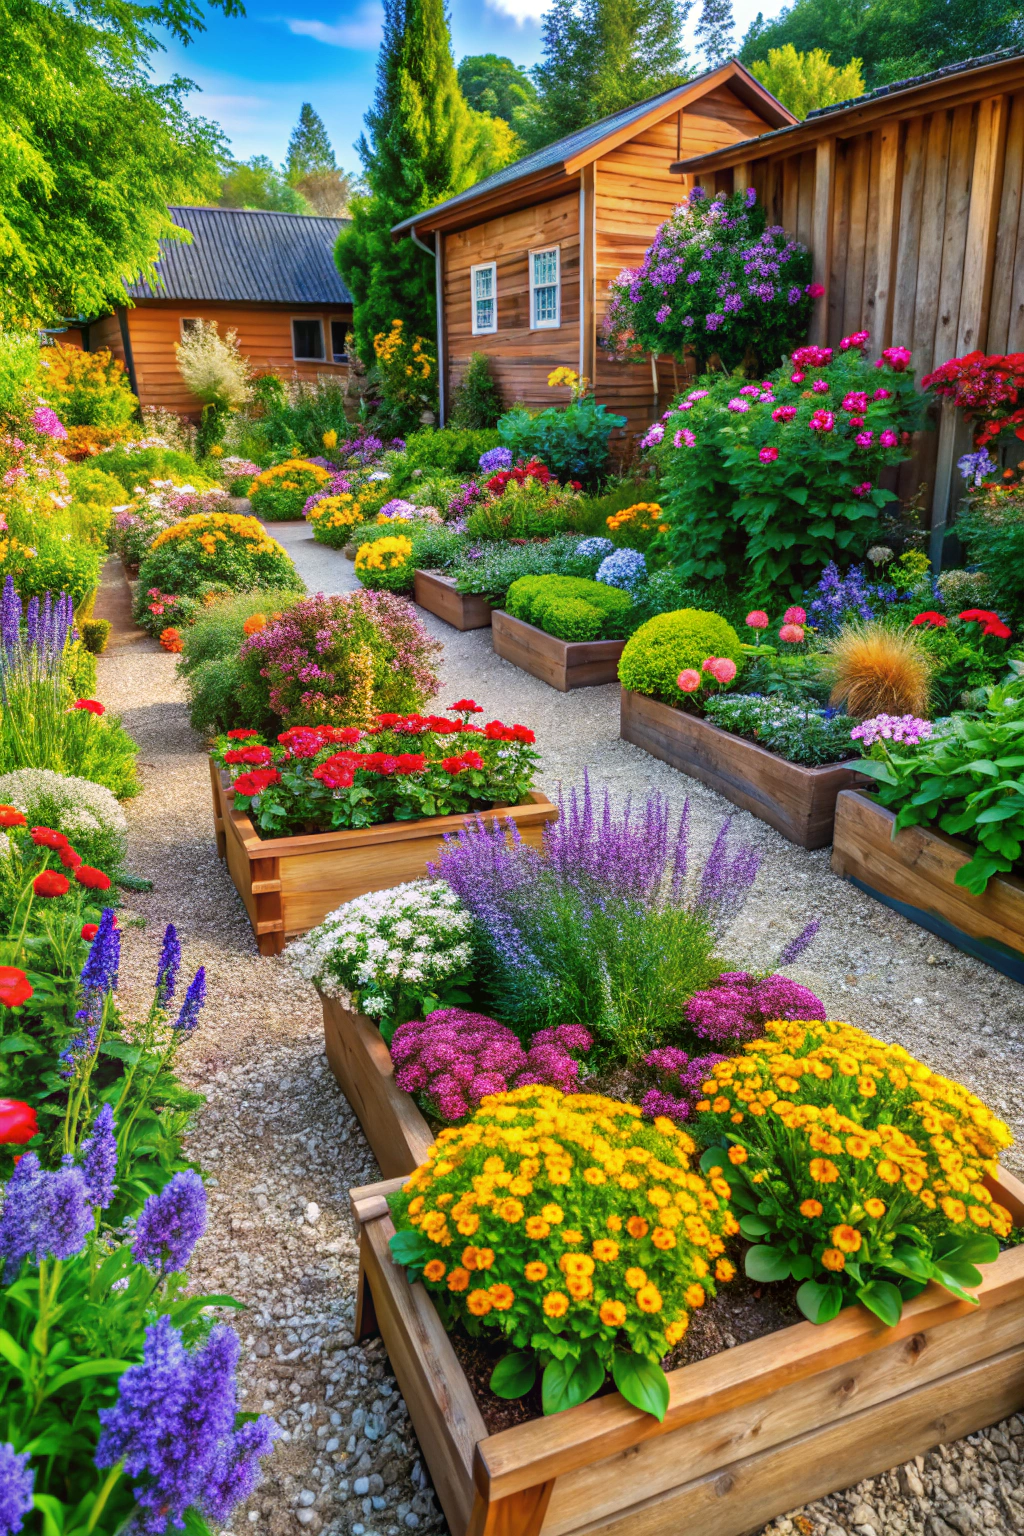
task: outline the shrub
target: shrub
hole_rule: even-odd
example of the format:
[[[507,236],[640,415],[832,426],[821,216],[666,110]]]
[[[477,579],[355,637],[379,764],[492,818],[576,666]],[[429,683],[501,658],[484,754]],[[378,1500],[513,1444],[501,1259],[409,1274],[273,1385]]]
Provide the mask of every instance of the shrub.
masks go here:
[[[320,466],[300,459],[290,459],[258,474],[249,487],[248,494],[253,514],[265,520],[293,520],[301,517],[307,500],[332,479],[332,472]]]
[[[971,562],[976,563],[985,579],[986,602],[993,604],[1013,620],[1024,623],[1024,492],[1019,485],[1006,487],[995,485],[986,487],[969,497],[966,509],[957,517],[956,530]]]
[[[69,488],[75,500],[109,508],[124,501],[124,488],[119,479],[91,462],[69,465],[66,470]]]
[[[543,482],[531,476],[519,483],[510,480],[499,494],[473,507],[466,520],[466,531],[473,538],[497,539],[549,537],[555,534],[585,530],[589,519],[582,497],[571,488]]]
[[[580,1025],[564,1025],[534,1034],[527,1052],[511,1029],[489,1017],[455,1007],[436,1010],[421,1021],[410,1021],[398,1027],[390,1043],[397,1087],[407,1092],[421,1095],[435,1115],[450,1124],[472,1115],[488,1095],[505,1093],[512,1087],[538,1084],[573,1093],[579,1074],[579,1063],[571,1051],[586,1052],[592,1043],[590,1034]]]
[[[413,589],[415,567],[413,541],[403,533],[380,537],[360,545],[355,558],[355,572],[363,586],[375,590],[398,592],[409,592]]]
[[[276,587],[302,590],[302,583],[289,556],[279,544],[268,535],[256,518],[218,512],[191,516],[157,534],[140,567],[136,615],[146,622],[145,596],[151,588],[185,597],[201,597],[213,588],[237,591]]]
[[[649,549],[658,533],[667,531],[667,525],[663,519],[661,506],[655,502],[637,502],[608,516],[605,521],[609,535],[616,546],[643,551]]]
[[[521,576],[556,572],[592,578],[605,551],[597,548],[593,554],[577,554],[579,550],[591,545],[605,546],[609,541],[580,539],[570,535],[562,535],[540,542],[516,544],[501,542],[487,543],[465,549],[453,573],[457,590],[484,595],[494,606],[504,606],[508,589]]]
[[[717,614],[693,609],[659,615],[643,624],[628,641],[619,662],[619,680],[625,688],[654,697],[671,704],[680,704],[681,696],[677,680],[681,672],[689,668],[699,672],[708,656],[727,658],[740,667],[743,659],[741,643],[735,629]]]
[[[765,211],[752,190],[708,198],[703,188],[695,187],[659,229],[639,268],[625,270],[610,284],[612,295],[605,324],[607,344],[623,357],[647,353],[694,354],[702,371],[714,354],[731,370],[746,364],[760,372],[804,338],[812,309],[811,254],[776,225],[766,229]]]
[[[385,412],[399,420],[415,420],[424,409],[432,410],[437,404],[437,366],[431,342],[423,336],[407,337],[402,320],[393,319],[389,331],[378,333],[373,339],[377,375],[382,393]]]
[[[227,439],[237,451],[260,457],[268,455],[278,457],[282,452],[316,456],[325,452],[325,434],[335,434],[335,444],[346,439],[352,429],[347,417],[344,381],[334,376],[320,375],[315,380],[295,379],[287,386],[276,374],[264,374],[253,385],[253,403],[229,423]]]
[[[58,344],[41,350],[39,358],[41,394],[66,426],[124,427],[133,418],[139,403],[130,389],[124,365],[105,348],[92,352]]]
[[[213,734],[246,725],[269,731],[277,718],[267,709],[264,697],[262,706],[243,688],[239,652],[246,635],[259,632],[299,600],[296,591],[284,589],[258,591],[220,597],[201,608],[183,632],[178,673],[184,677],[192,727],[202,735]]]
[[[0,804],[14,806],[25,816],[31,826],[51,827],[70,840],[87,865],[99,867],[115,878],[123,866],[127,847],[127,824],[124,812],[113,793],[102,785],[80,777],[60,774],[47,769],[25,768],[0,775]]]
[[[823,663],[833,681],[830,699],[833,704],[844,706],[850,714],[862,719],[882,713],[922,714],[927,710],[932,663],[924,645],[913,631],[896,629],[878,622],[858,622],[847,624],[826,646]]]
[[[100,655],[105,651],[112,627],[110,621],[99,619],[88,619],[80,622],[79,627],[83,644],[88,651],[95,655]]]
[[[794,703],[778,697],[766,697],[740,693],[708,698],[704,703],[706,717],[714,724],[729,732],[753,741],[791,762],[813,767],[838,762],[857,755],[850,734],[856,723],[856,719],[839,712],[815,707],[813,702]]]
[[[488,1100],[465,1128],[444,1130],[423,1164],[390,1201],[396,1230],[391,1252],[424,1282],[446,1326],[502,1340],[513,1349],[492,1374],[491,1387],[504,1397],[522,1397],[542,1371],[542,1403],[547,1414],[586,1400],[600,1390],[609,1371],[627,1400],[663,1419],[670,1391],[659,1362],[684,1336],[691,1315],[735,1270],[721,1255],[737,1224],[722,1193],[729,1188],[717,1175],[710,1185],[690,1170],[695,1143],[668,1119],[644,1123],[633,1108],[595,1095],[563,1096],[553,1088],[524,1087]],[[542,1139],[545,1158],[524,1156],[522,1146]],[[658,1174],[642,1181],[625,1170],[634,1163]]]
[[[0,538],[0,580],[12,576],[18,594],[26,601],[34,597],[42,599],[47,592],[67,592],[77,609],[98,587],[101,558],[99,550],[84,544],[75,544],[69,536],[63,539],[47,538],[34,549],[13,538]]]
[[[312,500],[305,513],[312,527],[314,540],[333,548],[342,548],[352,540],[353,531],[365,521],[369,510],[368,502],[350,491]]]
[[[964,706],[967,697],[1005,677],[1008,657],[1006,640],[986,637],[975,624],[961,622],[957,618],[945,619],[945,615],[935,615],[946,622],[920,624],[915,631],[932,667],[929,679],[927,713],[934,716],[944,715]],[[916,616],[911,625],[919,624]]]
[[[23,332],[0,329],[0,419],[15,431],[26,429],[36,400],[35,389],[38,381],[39,359],[38,335],[33,331]]]
[[[423,706],[439,686],[435,665],[442,647],[427,634],[412,604],[394,594],[362,591],[338,596],[317,595],[300,600],[287,614],[246,639],[241,648],[241,686],[254,713],[266,711],[289,726],[302,724],[369,725],[378,713],[389,712],[404,715]],[[321,635],[329,637],[325,647]]]
[[[415,477],[414,471],[438,471],[447,476],[465,478],[478,474],[479,458],[498,443],[498,433],[491,428],[461,427],[453,424],[443,429],[423,428],[410,434],[405,442],[405,450],[395,463],[394,477],[397,488],[406,490]]]
[[[1008,1129],[968,1090],[932,1072],[899,1045],[887,1045],[848,1025],[832,1022],[769,1022],[766,1041],[746,1046],[742,1057],[715,1065],[696,1109],[702,1112],[701,1135],[728,1143],[730,1152],[711,1151],[702,1160],[703,1168],[720,1167],[744,1215],[740,1229],[755,1242],[744,1258],[747,1275],[758,1282],[796,1278],[798,1306],[812,1322],[825,1322],[857,1299],[892,1327],[899,1319],[904,1301],[933,1279],[963,1300],[976,1301],[965,1287],[981,1284],[975,1264],[993,1262],[1013,1223],[1009,1212],[994,1202],[982,1180],[996,1171],[999,1152],[1012,1142]],[[771,1091],[780,1107],[778,1112],[753,1114],[749,1092]]]
[[[242,405],[250,395],[251,369],[248,359],[240,350],[235,329],[220,337],[217,322],[198,319],[175,347],[178,369],[188,390],[203,406],[197,439],[197,452],[201,457],[220,441],[228,414]]]
[[[179,487],[164,483],[138,495],[114,514],[110,532],[110,543],[128,568],[139,567],[156,536],[190,516],[227,510],[225,494],[219,487],[198,492],[184,486]]]
[[[396,1026],[417,1015],[468,1003],[473,961],[472,920],[457,897],[443,881],[418,880],[358,897],[338,907],[317,927],[288,946],[285,957],[322,992],[375,1019],[386,1042],[390,1042]]]
[[[154,480],[170,480],[176,484],[187,485],[196,490],[206,490],[215,486],[217,482],[200,469],[195,459],[188,453],[160,446],[136,448],[128,443],[104,452],[94,463],[105,472],[119,479],[130,496],[139,487],[146,487]]]
[[[474,352],[460,382],[453,391],[450,422],[452,427],[459,429],[493,429],[502,413],[502,401],[500,389],[491,372],[490,358],[485,352]]]
[[[615,638],[622,634],[633,605],[626,593],[588,580],[560,575],[537,575],[520,578],[508,589],[507,608],[511,616],[523,620],[565,641],[588,641],[600,638]]]
[[[598,483],[607,466],[612,430],[626,426],[626,418],[612,413],[592,395],[585,395],[560,408],[552,407],[535,414],[518,405],[501,417],[497,429],[501,441],[512,453],[515,459],[539,458],[562,482],[578,481],[591,488]]]

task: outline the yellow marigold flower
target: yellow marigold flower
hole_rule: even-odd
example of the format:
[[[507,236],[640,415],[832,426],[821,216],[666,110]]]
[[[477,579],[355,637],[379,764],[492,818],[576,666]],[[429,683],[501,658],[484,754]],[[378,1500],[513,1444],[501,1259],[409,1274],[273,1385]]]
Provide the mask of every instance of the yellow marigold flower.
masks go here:
[[[880,1219],[885,1213],[887,1208],[885,1202],[875,1196],[864,1201],[864,1208],[867,1214],[874,1219]]]
[[[626,1285],[635,1290],[644,1285],[647,1280],[646,1272],[641,1268],[636,1266],[632,1266],[626,1270],[624,1278]]]
[[[700,1254],[695,1254],[691,1260],[691,1267],[695,1275],[699,1278],[705,1277],[709,1271],[709,1265]]]
[[[467,1236],[472,1236],[478,1230],[480,1223],[479,1217],[475,1214],[468,1214],[460,1219],[457,1224],[457,1229],[460,1235]]]
[[[876,1172],[879,1178],[890,1185],[900,1182],[901,1173],[898,1165],[889,1159],[882,1159],[876,1166]]]
[[[630,1173],[624,1172],[618,1176],[617,1182],[622,1189],[629,1191],[639,1188],[640,1181],[636,1176]]]
[[[715,1268],[715,1275],[717,1280],[724,1283],[731,1281],[734,1277],[736,1272],[735,1267],[729,1260],[722,1258],[717,1261]]]
[[[876,1095],[877,1091],[877,1083],[869,1076],[864,1075],[859,1077],[857,1085],[859,1093],[865,1097],[871,1097]]]
[[[614,1232],[620,1232],[622,1227],[622,1219],[617,1214],[613,1213],[607,1219],[605,1223],[607,1230]]]
[[[470,1282],[470,1272],[465,1268],[460,1266],[453,1269],[450,1273],[448,1279],[448,1289],[453,1292],[461,1292],[466,1290]]]
[[[657,1226],[651,1235],[654,1246],[660,1250],[667,1251],[677,1246],[677,1240],[675,1234],[670,1230],[662,1226]]]
[[[593,1258],[585,1254],[564,1254],[559,1262],[559,1268],[567,1275],[581,1275],[588,1276],[593,1274],[595,1266]]]
[[[548,1265],[540,1261],[531,1261],[526,1264],[524,1271],[525,1277],[529,1281],[534,1282],[538,1282],[544,1279],[548,1273]]]
[[[592,1244],[591,1252],[594,1258],[602,1262],[613,1262],[620,1254],[619,1244],[610,1239],[596,1239]]]
[[[693,1309],[697,1309],[703,1306],[706,1298],[706,1294],[704,1288],[699,1284],[695,1283],[686,1288],[684,1295],[687,1306]]]
[[[562,1241],[568,1245],[573,1245],[581,1243],[584,1235],[580,1230],[565,1228],[560,1234]]]
[[[646,1193],[646,1197],[649,1203],[657,1208],[661,1208],[671,1203],[671,1197],[667,1191],[662,1188],[656,1186],[649,1189]]]
[[[495,1252],[490,1248],[485,1247],[477,1249],[476,1256],[476,1267],[480,1270],[485,1270],[491,1268],[495,1261]]]
[[[424,1267],[424,1275],[427,1280],[433,1282],[440,1281],[444,1276],[446,1272],[446,1267],[444,1263],[437,1259],[432,1259]]]
[[[600,1320],[605,1326],[614,1327],[620,1327],[625,1323],[627,1314],[626,1307],[622,1302],[615,1300],[606,1300],[601,1305],[599,1311]]]
[[[510,1224],[518,1223],[523,1217],[524,1209],[520,1201],[512,1198],[502,1201],[497,1208],[497,1214],[505,1221]]]
[[[553,1225],[556,1225],[564,1220],[564,1214],[562,1208],[556,1204],[550,1203],[542,1207],[541,1214],[544,1220]]]
[[[815,1182],[832,1183],[838,1179],[838,1169],[830,1159],[816,1158],[811,1161],[809,1169],[810,1175]]]
[[[731,1193],[730,1186],[724,1178],[716,1175],[710,1179],[711,1189],[722,1199],[729,1200]],[[713,1210],[718,1208],[718,1201],[713,1199],[710,1195],[705,1194],[700,1197],[700,1202],[705,1209]]]
[[[472,1315],[479,1317],[485,1316],[491,1311],[493,1303],[488,1291],[480,1289],[471,1290],[466,1299],[466,1307]]]
[[[973,1204],[968,1207],[967,1212],[968,1218],[976,1225],[983,1228],[988,1227],[991,1223],[992,1219],[988,1210],[983,1206]]]
[[[607,1176],[602,1169],[595,1167],[588,1167],[584,1172],[584,1180],[592,1186],[599,1186],[607,1183]]]
[[[859,1069],[857,1060],[853,1056],[847,1055],[840,1055],[836,1062],[836,1069],[844,1076],[853,1076],[857,1075]]]
[[[845,1149],[848,1154],[858,1159],[864,1159],[870,1153],[870,1144],[865,1137],[858,1135],[852,1135],[847,1137],[845,1144]]]
[[[745,1148],[740,1145],[733,1145],[728,1152],[728,1161],[734,1165],[741,1165],[747,1162],[748,1158],[748,1154]]]
[[[526,1234],[531,1238],[537,1240],[547,1237],[551,1229],[549,1224],[540,1217],[534,1216],[526,1218],[525,1227]]]
[[[661,1135],[670,1137],[676,1134],[677,1128],[674,1121],[665,1116],[657,1116],[654,1121],[654,1127]]]
[[[463,1249],[461,1257],[461,1263],[467,1270],[472,1271],[476,1269],[477,1263],[478,1250],[474,1245],[470,1245]]]
[[[493,1175],[502,1173],[506,1171],[504,1160],[500,1157],[496,1156],[492,1156],[485,1159],[483,1166],[483,1172],[489,1175]]]
[[[848,1224],[840,1224],[834,1228],[831,1235],[834,1246],[844,1253],[853,1253],[858,1252],[862,1244],[862,1238],[860,1232]]]
[[[502,1311],[509,1310],[515,1301],[515,1294],[511,1287],[506,1284],[499,1284],[489,1286],[488,1293],[495,1310]]]
[[[663,1303],[662,1295],[653,1284],[646,1284],[637,1291],[635,1299],[637,1305],[641,1311],[651,1314],[661,1310]]]
[[[822,1204],[818,1200],[811,1198],[807,1198],[801,1203],[799,1209],[801,1214],[808,1219],[813,1219],[821,1215],[823,1210]]]
[[[821,1260],[824,1267],[834,1272],[840,1272],[845,1268],[846,1260],[845,1254],[837,1248],[826,1248],[822,1254]]]
[[[544,1298],[543,1309],[546,1315],[555,1318],[562,1317],[569,1309],[569,1298],[561,1291],[552,1291]]]
[[[567,1278],[566,1285],[571,1296],[577,1300],[586,1300],[593,1294],[593,1284],[589,1277],[578,1275],[571,1275]]]
[[[669,1346],[675,1346],[683,1339],[689,1324],[689,1316],[685,1314],[667,1326],[664,1332],[664,1336]]]
[[[417,1215],[422,1211],[424,1204],[424,1197],[421,1195],[417,1195],[410,1201],[407,1212],[411,1215]]]
[[[645,1218],[636,1215],[629,1218],[626,1223],[626,1229],[629,1236],[639,1240],[648,1234],[649,1224]]]

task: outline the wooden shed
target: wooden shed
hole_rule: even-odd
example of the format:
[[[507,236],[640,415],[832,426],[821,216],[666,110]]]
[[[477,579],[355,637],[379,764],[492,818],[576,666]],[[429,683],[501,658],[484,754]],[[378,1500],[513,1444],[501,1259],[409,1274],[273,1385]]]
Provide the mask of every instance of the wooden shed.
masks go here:
[[[335,241],[346,220],[230,208],[170,207],[172,220],[191,235],[191,242],[163,241],[157,267],[158,287],[141,281],[129,286],[127,304],[75,326],[87,351],[106,347],[125,364],[132,387],[143,407],[157,406],[195,417],[201,409],[177,371],[175,345],[198,319],[217,321],[221,333],[236,329],[241,349],[257,373],[276,372],[287,380],[328,374],[345,379],[349,369],[344,339],[352,324],[352,299],[332,260]]]
[[[1000,354],[1024,349],[1024,53],[1007,50],[884,87],[852,101],[816,111],[799,124],[703,155],[680,156],[671,169],[710,191],[754,186],[773,219],[812,248],[815,279],[826,291],[817,302],[810,340],[834,346],[844,334],[863,328],[871,332],[873,354],[895,343],[910,347],[919,378],[955,356],[978,349]],[[921,434],[914,459],[900,468],[899,493],[910,497],[925,482],[932,515],[932,555],[937,564],[943,535],[961,489],[955,460],[970,448],[970,430],[948,405],[939,415],[937,432]]]
[[[676,88],[604,119],[521,159],[458,195],[395,226],[395,236],[410,236],[433,252],[436,264],[442,417],[473,352],[486,352],[506,403],[522,402],[534,408],[564,402],[567,392],[547,389],[550,370],[565,365],[594,381],[598,398],[628,416],[627,434],[646,428],[659,398],[669,399],[675,382],[670,362],[616,363],[597,348],[598,329],[606,311],[608,284],[624,266],[638,266],[657,229],[679,202],[686,183],[671,163],[797,121],[741,64],[732,61]]]

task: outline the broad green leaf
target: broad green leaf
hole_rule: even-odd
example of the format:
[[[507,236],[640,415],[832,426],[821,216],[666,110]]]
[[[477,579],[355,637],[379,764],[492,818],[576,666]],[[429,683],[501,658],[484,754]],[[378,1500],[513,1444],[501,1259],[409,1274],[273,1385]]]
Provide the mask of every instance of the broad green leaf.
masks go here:
[[[121,1376],[130,1366],[132,1362],[107,1358],[95,1360],[85,1361],[61,1373],[47,1387],[43,1397],[49,1397],[76,1381],[87,1378],[102,1376]]]
[[[812,1323],[819,1324],[827,1322],[837,1316],[842,1307],[842,1290],[838,1285],[830,1284],[824,1285],[814,1280],[808,1280],[798,1288],[796,1298],[797,1304],[801,1311]]]
[[[895,1326],[902,1314],[903,1299],[897,1287],[889,1282],[881,1281],[872,1281],[856,1290],[857,1298],[888,1327]]]
[[[0,1355],[5,1359],[20,1373],[25,1374],[29,1368],[29,1357],[27,1353],[6,1330],[0,1329]]]
[[[767,1245],[757,1245],[748,1250],[745,1259],[745,1274],[752,1280],[762,1282],[776,1282],[789,1278],[791,1273],[791,1260],[789,1255]]]
[[[518,1351],[504,1357],[496,1366],[490,1378],[490,1390],[499,1396],[508,1399],[520,1398],[530,1391],[534,1385],[537,1373],[537,1357],[530,1351]]]
[[[978,1233],[965,1239],[960,1239],[951,1234],[946,1240],[935,1244],[935,1262],[945,1266],[951,1261],[975,1265],[992,1263],[998,1258],[1000,1250],[998,1240],[992,1235],[985,1233]]]
[[[705,1151],[700,1160],[700,1168],[703,1173],[708,1174],[715,1168],[724,1170],[732,1166],[728,1163],[727,1148],[719,1146],[712,1146]]]
[[[981,1284],[983,1278],[980,1271],[971,1263],[944,1258],[934,1262],[933,1271],[935,1278],[945,1285],[950,1282],[957,1287],[974,1289]]]
[[[389,1241],[389,1247],[394,1263],[405,1266],[413,1265],[424,1261],[429,1250],[426,1240],[420,1232],[412,1230],[401,1230],[394,1233]]]
[[[545,1415],[556,1413],[578,1405],[593,1396],[604,1383],[605,1369],[594,1350],[588,1348],[577,1362],[567,1359],[550,1361],[545,1369],[542,1380],[542,1402]]]
[[[747,1214],[740,1218],[740,1229],[743,1236],[749,1239],[756,1239],[774,1230],[771,1224],[760,1216]]]
[[[664,1371],[660,1365],[628,1351],[616,1349],[613,1356],[612,1373],[615,1384],[622,1396],[635,1407],[654,1416],[661,1423],[664,1419],[669,1400],[669,1384]]]

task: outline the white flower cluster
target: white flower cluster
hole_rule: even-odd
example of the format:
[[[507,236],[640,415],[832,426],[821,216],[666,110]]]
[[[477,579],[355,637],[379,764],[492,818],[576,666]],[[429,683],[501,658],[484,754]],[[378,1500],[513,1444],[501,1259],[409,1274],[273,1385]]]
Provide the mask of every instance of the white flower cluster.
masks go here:
[[[375,1017],[391,1012],[393,999],[404,984],[417,989],[433,988],[470,966],[473,950],[467,939],[473,920],[446,882],[422,879],[358,897],[330,913],[322,924],[288,946],[286,956],[305,978],[350,1008],[356,1000],[361,1011]]]
[[[123,861],[127,838],[127,823],[123,809],[109,789],[84,778],[62,775],[47,769],[25,768],[0,776],[0,804],[12,805],[25,815],[30,825],[45,825],[65,834],[87,862],[94,861],[101,866],[118,865]]]

